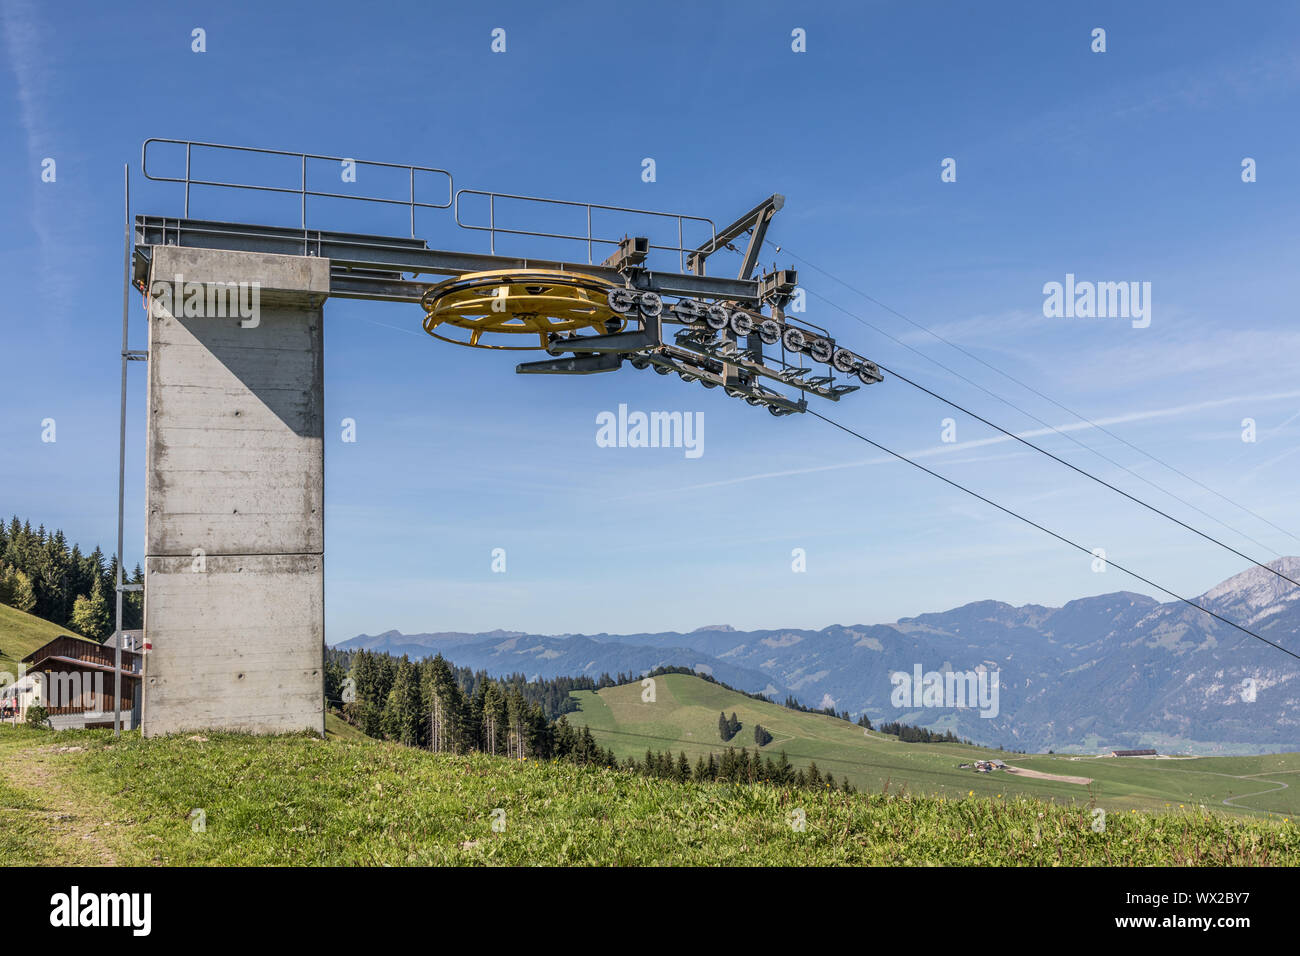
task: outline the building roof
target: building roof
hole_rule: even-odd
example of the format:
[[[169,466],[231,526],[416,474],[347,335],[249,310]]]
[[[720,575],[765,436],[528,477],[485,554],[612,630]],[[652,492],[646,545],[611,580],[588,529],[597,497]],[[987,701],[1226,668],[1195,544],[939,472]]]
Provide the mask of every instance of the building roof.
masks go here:
[[[61,646],[65,642],[74,642],[95,647],[102,646],[97,643],[73,634],[62,634],[31,652],[21,659],[21,663],[32,663],[41,658],[49,656],[50,650],[57,645]]]
[[[125,629],[121,632],[123,639],[122,645],[124,650],[135,651],[141,650],[143,646],[143,629]],[[116,632],[104,641],[102,646],[110,648],[116,648],[118,636]]]
[[[106,666],[109,670],[113,670],[116,648],[106,648],[100,644],[69,635],[61,635],[23,657],[21,662],[36,667],[47,661],[52,661],[63,664],[71,663],[96,669]],[[124,673],[137,670],[136,664],[140,656],[137,652],[123,649],[122,656]]]
[[[116,669],[114,664],[107,664],[97,661],[90,661],[74,658],[53,655],[42,658],[37,667],[48,663],[61,664],[74,669],[97,671],[113,674]],[[140,674],[126,656],[129,652],[124,652],[122,672],[124,678],[137,679]]]

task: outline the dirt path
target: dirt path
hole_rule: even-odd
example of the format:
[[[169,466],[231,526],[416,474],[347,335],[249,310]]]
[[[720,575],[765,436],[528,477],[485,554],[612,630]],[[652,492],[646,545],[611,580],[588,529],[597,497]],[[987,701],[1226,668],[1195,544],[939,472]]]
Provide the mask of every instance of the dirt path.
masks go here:
[[[118,865],[123,834],[122,821],[114,819],[114,812],[71,786],[59,766],[83,748],[74,746],[39,745],[12,749],[0,755],[0,826],[10,829],[10,838],[0,848],[21,858],[9,862],[30,865],[86,865],[111,866]]]
[[[1288,784],[1279,780],[1266,779],[1276,776],[1299,773],[1300,770],[1283,770],[1267,771],[1255,774],[1234,775],[1218,771],[1202,770],[1172,770],[1176,772],[1210,775],[1238,781],[1249,781],[1258,780],[1265,783],[1273,783],[1278,785],[1268,789],[1221,799],[1221,804],[1237,810],[1268,815],[1278,814],[1285,817],[1294,818],[1294,814],[1281,810],[1274,811],[1238,804],[1237,800],[1246,799],[1290,788]]]
[[[1289,788],[1287,783],[1280,781],[1261,779],[1260,782],[1278,784],[1269,789],[1222,799],[1223,805],[1241,809],[1253,810],[1257,812],[1269,812],[1251,807],[1242,807],[1234,801],[1245,799]],[[1237,779],[1256,779],[1274,775],[1272,774],[1246,775]]]
[[[1006,771],[1012,774],[1038,779],[1081,785],[1087,785],[1092,783],[1092,778],[1087,777],[1052,774],[1008,765]]]

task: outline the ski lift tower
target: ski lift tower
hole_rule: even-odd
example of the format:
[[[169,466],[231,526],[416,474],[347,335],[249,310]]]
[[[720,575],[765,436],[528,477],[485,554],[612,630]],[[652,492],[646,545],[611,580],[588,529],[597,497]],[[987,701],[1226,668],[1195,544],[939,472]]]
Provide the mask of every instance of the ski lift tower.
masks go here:
[[[430,336],[464,346],[541,352],[545,357],[516,365],[524,374],[595,374],[630,366],[695,382],[781,416],[804,411],[809,395],[833,401],[881,378],[874,364],[836,345],[825,330],[784,315],[798,278],[788,269],[755,275],[764,236],[783,199],[775,194],[720,231],[706,217],[455,188],[451,172],[437,168],[181,140],[149,139],[142,148],[142,174],[150,181],[170,184],[174,215],[129,213],[126,281],[145,296],[148,318],[148,353],[123,351],[123,429],[127,361],[148,361],[143,729],[146,736],[210,728],[259,732],[324,731],[323,669],[324,617],[323,357],[327,299],[373,299],[421,307]],[[207,207],[236,195],[296,197],[297,221],[286,225],[193,217],[190,204],[199,196]],[[351,200],[403,213],[405,235],[374,235],[321,229],[320,200]],[[403,195],[375,196],[311,186],[346,163],[404,181]],[[252,158],[290,165],[297,183],[200,177],[195,170],[239,166]],[[434,249],[417,232],[425,217],[442,217],[488,250]],[[572,260],[500,254],[496,246],[506,238],[516,245],[565,243],[586,255]],[[584,231],[510,226],[509,211],[585,217]],[[737,275],[708,275],[710,256],[744,241]],[[174,164],[170,176],[155,168],[166,158]]]

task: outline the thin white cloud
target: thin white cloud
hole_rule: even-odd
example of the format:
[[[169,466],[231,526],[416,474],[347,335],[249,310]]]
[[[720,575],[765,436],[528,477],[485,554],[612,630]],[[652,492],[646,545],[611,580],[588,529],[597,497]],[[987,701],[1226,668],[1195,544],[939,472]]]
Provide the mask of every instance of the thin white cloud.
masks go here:
[[[15,96],[18,105],[17,116],[25,138],[25,144],[32,175],[37,175],[50,140],[40,120],[46,112],[41,105],[45,97],[42,87],[42,66],[39,55],[41,40],[39,26],[32,6],[24,0],[5,0],[0,7],[0,23],[3,27],[6,57],[15,79]],[[33,224],[43,252],[52,247],[52,237],[47,225],[47,218],[38,214],[33,208]]]
[[[77,292],[75,284],[55,280],[60,240],[56,230],[57,216],[48,211],[52,199],[47,189],[64,188],[62,176],[68,169],[60,166],[58,151],[53,147],[56,139],[45,119],[54,113],[48,106],[50,98],[46,87],[51,47],[42,29],[36,7],[27,0],[4,0],[0,5],[0,30],[3,34],[5,58],[14,76],[18,120],[23,132],[32,182],[36,184],[31,195],[31,225],[37,240],[36,248],[48,316],[64,315],[72,310]],[[41,164],[46,157],[56,159],[56,179],[52,185],[40,180]]]
[[[1257,474],[1290,457],[1300,451],[1300,446],[1290,449],[1262,463],[1251,469],[1241,476],[1240,481],[1245,482],[1252,478]]]
[[[40,157],[38,142],[41,137],[38,119],[39,114],[37,86],[40,74],[38,64],[39,34],[33,9],[25,0],[6,0],[0,7],[0,20],[2,24],[7,58],[15,77],[19,121],[24,131],[29,157],[38,161]]]
[[[1263,403],[1300,397],[1300,390],[1279,393],[1246,395],[1214,399],[1096,419],[1090,422],[1074,422],[1051,428],[1032,429],[1015,433],[1018,437],[1028,440],[1060,432],[1075,432],[1113,425],[1181,416],[1205,409],[1247,402]],[[625,500],[702,490],[776,478],[781,478],[883,464],[896,461],[892,455],[881,455],[869,458],[820,466],[763,472],[668,489],[664,488],[610,500]],[[999,434],[986,438],[925,448],[901,453],[912,459],[927,458],[1014,441],[1010,436]],[[952,464],[969,462],[973,459],[953,459]]]

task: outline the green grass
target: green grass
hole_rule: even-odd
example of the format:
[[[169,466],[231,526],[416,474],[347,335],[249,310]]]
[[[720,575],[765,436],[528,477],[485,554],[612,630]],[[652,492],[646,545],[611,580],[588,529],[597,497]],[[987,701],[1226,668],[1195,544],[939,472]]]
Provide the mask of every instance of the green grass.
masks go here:
[[[0,778],[0,862],[17,863],[37,859],[49,825],[46,817],[41,811],[40,795],[11,785]]]
[[[327,737],[331,739],[356,740],[370,740],[364,732],[354,727],[332,711],[327,711],[325,723]]]
[[[86,744],[52,731],[6,726],[0,727],[0,861],[13,865],[99,865],[116,862],[112,844],[124,834],[115,831],[105,812],[112,802],[88,795],[77,775],[62,773],[65,755],[81,752]],[[111,742],[111,733],[95,732],[104,740]]]
[[[0,865],[30,862],[109,862],[125,865],[401,865],[416,864],[591,865],[1132,864],[1295,865],[1300,862],[1300,833],[1290,821],[1266,822],[1198,812],[1112,814],[1103,833],[1092,832],[1089,808],[1054,805],[1023,798],[954,800],[918,795],[783,791],[768,786],[680,785],[618,771],[483,756],[453,757],[369,741],[211,734],[144,740],[132,733],[116,741],[105,731],[53,732],[0,728]],[[190,823],[196,809],[204,810],[206,829],[195,833]],[[801,833],[790,824],[800,810],[807,825]]]
[[[81,637],[75,632],[0,603],[0,670],[16,674],[18,662],[28,654],[59,636]]]
[[[657,676],[655,703],[643,702],[640,683],[574,694],[581,710],[566,716],[572,724],[589,726],[599,742],[623,758],[644,755],[646,749],[685,751],[693,764],[699,754],[725,749],[717,730],[718,712],[736,713],[743,727],[729,745],[754,747],[753,725],[760,722],[776,738],[761,751],[774,757],[783,749],[797,767],[812,762],[866,791],[902,790],[952,798],[1021,796],[1077,805],[1093,802],[1109,811],[1162,811],[1204,806],[1225,813],[1265,817],[1272,815],[1300,816],[1300,754],[1160,760],[1015,754],[958,744],[907,744],[831,717],[789,710],[771,702],[757,701],[691,675]],[[983,775],[959,769],[960,764],[995,757],[1014,766],[1050,774],[1091,778],[1091,785],[1019,777],[1002,771]]]

